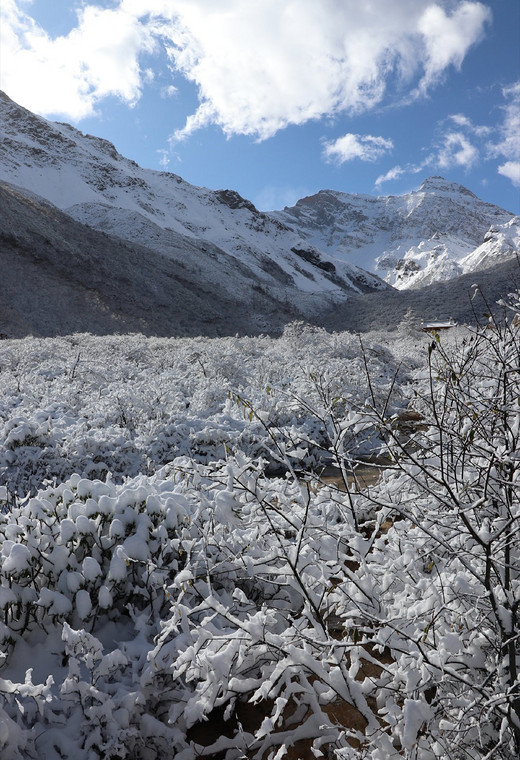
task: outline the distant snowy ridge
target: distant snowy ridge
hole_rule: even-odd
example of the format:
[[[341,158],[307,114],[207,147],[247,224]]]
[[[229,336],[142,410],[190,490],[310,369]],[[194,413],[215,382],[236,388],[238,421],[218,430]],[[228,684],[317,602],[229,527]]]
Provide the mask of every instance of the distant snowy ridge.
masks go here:
[[[280,222],[296,230],[312,244],[329,253],[337,261],[346,261],[378,274],[397,289],[414,288],[449,279],[471,271],[487,268],[514,255],[520,249],[520,218],[496,206],[482,201],[461,185],[448,182],[440,177],[431,177],[424,182],[418,190],[402,196],[376,197],[325,190],[300,200],[295,206],[274,214]]]
[[[0,179],[37,193],[79,221],[111,234],[158,250],[164,255],[182,259],[187,267],[203,266],[209,278],[229,277],[228,288],[247,291],[253,284],[309,314],[319,311],[332,302],[344,300],[347,295],[386,287],[380,279],[347,262],[333,261],[330,255],[306,244],[297,230],[288,227],[272,216],[260,212],[248,201],[232,190],[213,191],[193,186],[174,174],[144,169],[119,154],[109,142],[82,133],[69,125],[50,122],[29,112],[2,95],[0,99]],[[207,254],[208,244],[219,248],[212,265]],[[221,264],[224,259],[227,264],[227,273]]]
[[[272,213],[263,213],[233,190],[212,190],[193,186],[175,174],[144,169],[118,153],[109,141],[81,133],[76,128],[37,117],[0,93],[0,179],[45,198],[83,224],[156,251],[187,269],[187,276],[217,283],[246,303],[256,291],[272,299],[273,308],[282,303],[307,319],[324,313],[355,295],[392,288],[414,289],[489,267],[515,257],[520,247],[520,218],[498,207],[482,201],[466,188],[438,177],[428,178],[418,190],[402,196],[378,197],[325,190],[297,202],[296,206]]]

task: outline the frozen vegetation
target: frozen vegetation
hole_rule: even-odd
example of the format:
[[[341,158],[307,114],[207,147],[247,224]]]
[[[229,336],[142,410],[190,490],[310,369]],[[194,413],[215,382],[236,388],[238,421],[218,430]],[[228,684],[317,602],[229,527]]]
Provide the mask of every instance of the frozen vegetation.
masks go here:
[[[109,471],[114,482],[142,473],[151,474],[177,456],[188,456],[201,464],[222,460],[238,451],[250,457],[268,458],[271,470],[284,468],[277,446],[291,439],[298,440],[292,460],[306,467],[318,460],[319,447],[329,446],[326,427],[307,407],[309,403],[321,406],[321,418],[326,416],[326,407],[335,397],[342,410],[362,403],[366,394],[365,361],[382,397],[394,386],[391,403],[397,408],[406,404],[402,397],[412,370],[417,366],[416,346],[426,343],[420,332],[405,348],[394,338],[392,351],[384,334],[363,338],[347,333],[335,334],[294,322],[280,338],[165,339],[136,336],[95,337],[82,335],[45,340],[31,338],[0,342],[0,442],[0,474],[9,491],[21,495],[38,489],[45,479],[59,483],[74,473],[104,479]],[[328,398],[320,399],[319,378]]]
[[[0,342],[1,501],[0,530],[0,755],[7,760],[151,760],[325,758],[340,760],[514,759],[520,750],[519,611],[520,340],[512,318],[480,330],[459,327],[434,340],[406,319],[395,334],[332,334],[296,322],[280,338],[166,339],[127,336],[8,340]],[[355,459],[383,453],[389,462],[377,484],[360,490],[348,475]],[[323,464],[337,464],[348,489],[318,483]]]

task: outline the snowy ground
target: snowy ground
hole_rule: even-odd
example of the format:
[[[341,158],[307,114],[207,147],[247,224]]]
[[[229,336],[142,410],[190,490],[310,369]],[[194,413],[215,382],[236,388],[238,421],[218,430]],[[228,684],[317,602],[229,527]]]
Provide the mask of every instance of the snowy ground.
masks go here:
[[[272,435],[284,440],[289,435],[327,445],[325,429],[297,398],[303,398],[325,414],[327,401],[318,397],[317,377],[330,399],[343,398],[343,407],[361,404],[369,391],[359,338],[349,333],[331,334],[295,323],[287,328],[282,338],[160,339],[140,336],[99,338],[83,335],[52,339],[29,339],[0,342],[0,471],[4,484],[19,496],[39,488],[45,480],[60,482],[72,474],[104,478],[109,471],[115,481],[142,473],[150,474],[177,456],[188,456],[199,462],[220,461],[235,451],[268,459],[274,465]],[[363,338],[369,370],[381,395],[387,393],[397,371],[398,380],[391,402],[398,408],[406,403],[401,395],[411,370],[417,365],[416,347],[429,341],[420,334],[402,343],[403,334],[389,342],[387,335],[377,334]],[[310,444],[304,457],[306,465],[314,461],[318,449]]]
[[[452,740],[447,712],[437,716],[429,696],[429,659],[421,664],[410,642],[426,638],[424,616],[439,594],[418,517],[394,523],[384,546],[380,531],[387,512],[375,513],[370,494],[352,496],[330,488],[307,487],[292,473],[316,471],[337,452],[348,458],[381,451],[385,444],[368,409],[378,407],[388,419],[414,404],[419,410],[428,379],[424,371],[433,338],[404,325],[394,336],[333,334],[297,323],[289,326],[281,338],[163,339],[128,336],[29,339],[0,342],[0,498],[4,506],[0,524],[0,748],[2,759],[128,760],[313,757],[309,745],[333,758],[442,758],[443,731]],[[406,648],[392,648],[392,626],[379,626],[363,648],[356,632],[372,595],[378,604],[405,611]],[[454,624],[462,613],[444,598],[446,626],[435,631],[447,669],[469,643]],[[460,578],[464,567],[451,559],[439,577],[440,589]],[[441,338],[445,347],[470,345],[467,328],[457,328]],[[377,718],[373,693],[374,673],[381,677],[382,663],[388,676]],[[390,489],[405,504],[406,490],[390,474],[377,493]],[[430,721],[441,738],[430,752],[424,726]],[[349,725],[342,725],[338,705],[350,705]],[[406,700],[394,690],[406,681]],[[381,715],[392,732],[381,731]],[[470,639],[476,659],[479,643]],[[362,570],[371,557],[372,571]]]

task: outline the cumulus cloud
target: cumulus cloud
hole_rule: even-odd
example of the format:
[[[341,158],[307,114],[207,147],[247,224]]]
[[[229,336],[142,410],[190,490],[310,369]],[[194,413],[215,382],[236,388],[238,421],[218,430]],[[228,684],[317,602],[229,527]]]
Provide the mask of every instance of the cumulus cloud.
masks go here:
[[[445,133],[437,144],[425,157],[420,163],[409,163],[404,166],[396,165],[385,173],[378,176],[375,182],[375,186],[378,190],[385,183],[399,179],[403,176],[417,174],[427,169],[431,171],[446,171],[454,167],[468,170],[478,161],[480,154],[478,150],[463,133],[450,131]]]
[[[2,85],[12,97],[43,114],[60,113],[77,120],[91,113],[102,98],[113,94],[131,104],[138,99],[146,79],[140,65],[143,54],[160,45],[166,50],[173,70],[197,86],[199,106],[175,136],[179,139],[208,124],[217,124],[227,135],[242,134],[265,140],[288,125],[343,113],[354,114],[368,110],[404,87],[417,96],[431,88],[451,65],[459,68],[469,49],[480,40],[491,13],[482,3],[452,0],[374,0],[369,4],[351,0],[227,0],[148,0],[120,0],[109,9],[87,1],[78,13],[78,25],[67,35],[53,39],[29,17],[30,8],[13,0],[3,0],[2,43],[6,63],[2,71]]]
[[[76,121],[93,114],[97,101],[112,94],[131,105],[140,97],[143,82],[150,80],[150,70],[141,71],[137,58],[144,51],[151,51],[155,43],[148,29],[138,24],[135,18],[121,8],[109,9],[88,5],[78,10],[77,25],[68,35],[51,38],[46,31],[26,14],[15,0],[3,0],[0,30],[0,42],[2,49],[1,85],[11,97],[41,114],[60,114]]]
[[[402,83],[420,77],[420,91],[426,91],[450,65],[460,66],[469,48],[481,38],[490,12],[481,3],[469,2],[458,3],[450,14],[442,6],[453,8],[453,3],[441,1],[434,5],[428,0],[375,0],[370,3],[360,3],[355,0],[320,0],[248,0],[221,0],[217,5],[206,0],[184,0],[176,3],[175,29],[170,55],[175,67],[198,86],[201,104],[175,136],[180,138],[209,123],[216,123],[228,134],[249,134],[263,140],[285,126],[340,113],[354,114],[371,108],[381,102],[390,85],[397,78]]]
[[[520,187],[520,161],[515,162],[513,161],[508,161],[498,167],[498,173],[502,175],[511,180],[514,185]]]
[[[385,183],[399,179],[405,175],[411,175],[419,173],[426,169],[438,171],[445,171],[455,167],[468,169],[476,163],[479,158],[479,151],[469,140],[465,135],[460,132],[449,131],[443,135],[436,147],[428,153],[420,163],[410,163],[403,166],[397,165],[378,177],[375,182],[375,187],[379,189]]]
[[[516,186],[520,186],[520,81],[501,90],[506,103],[502,106],[503,120],[493,127],[475,124],[469,117],[461,113],[451,115],[436,126],[441,134],[425,159],[420,163],[394,167],[378,177],[375,183],[376,188],[387,182],[398,179],[404,175],[416,173],[426,168],[440,171],[458,167],[469,169],[479,161],[489,161],[499,159],[506,159],[496,167],[497,172],[508,179]],[[458,129],[451,129],[451,124],[457,125]]]
[[[446,12],[441,3],[433,3],[428,5],[419,19],[419,29],[423,36],[424,52],[424,66],[425,72],[420,84],[420,89],[426,89],[442,75],[450,65],[460,68],[469,46],[479,42],[483,35],[485,23],[490,22],[492,17],[489,9],[480,3],[468,2],[462,2],[450,14]]]
[[[476,162],[479,156],[479,151],[462,132],[449,132],[444,137],[444,142],[438,153],[437,161],[438,165],[441,169],[448,169],[454,166],[469,168]]]
[[[166,98],[172,97],[177,94],[178,90],[175,86],[170,84],[162,88],[160,93],[161,97]]]
[[[326,160],[340,165],[346,162],[357,158],[363,161],[374,161],[393,148],[393,144],[392,140],[377,136],[347,133],[343,136],[333,141],[328,141],[324,143],[324,148],[323,153]]]

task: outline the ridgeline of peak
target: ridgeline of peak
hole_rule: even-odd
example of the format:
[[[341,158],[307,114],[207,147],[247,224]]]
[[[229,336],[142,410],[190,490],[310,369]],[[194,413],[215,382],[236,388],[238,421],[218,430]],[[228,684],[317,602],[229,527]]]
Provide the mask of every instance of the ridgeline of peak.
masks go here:
[[[500,207],[482,201],[464,186],[434,175],[424,180],[418,189],[399,196],[372,196],[324,190],[300,200],[294,205],[274,214],[280,222],[298,231],[312,245],[328,253],[336,260],[347,261],[379,275],[398,289],[421,287],[433,282],[447,280],[478,268],[487,268],[500,260],[512,257],[520,244],[520,220]]]
[[[467,195],[473,198],[477,198],[477,196],[464,186],[458,183],[447,180],[441,176],[431,176],[424,180],[416,192],[419,193],[441,193],[445,192],[464,195]]]
[[[388,284],[400,289],[420,287],[510,258],[519,249],[519,219],[497,206],[481,201],[469,189],[440,177],[427,177],[418,189],[400,196],[372,196],[325,189],[298,201],[293,207],[265,214],[233,189],[215,191],[192,185],[176,174],[146,169],[121,155],[110,141],[83,133],[71,125],[49,121],[24,109],[2,92],[0,99],[0,179],[43,197],[81,223],[148,248],[182,264],[189,273],[201,272],[208,281],[217,281],[234,293],[243,293],[243,302],[254,301],[254,292],[271,299],[273,310],[284,302],[296,316],[310,318],[356,294],[388,289]]]
[[[323,189],[312,195],[303,197],[296,202],[295,206],[301,206],[318,204],[333,201],[347,203],[349,199],[356,202],[363,198],[368,202],[376,202],[382,198],[407,197],[422,194],[431,194],[438,195],[447,193],[456,195],[466,195],[476,199],[478,197],[464,186],[458,183],[447,180],[440,176],[432,176],[425,179],[421,184],[419,188],[401,196],[379,196],[367,194],[352,193],[331,189]],[[295,207],[285,207],[284,211],[289,210]]]

